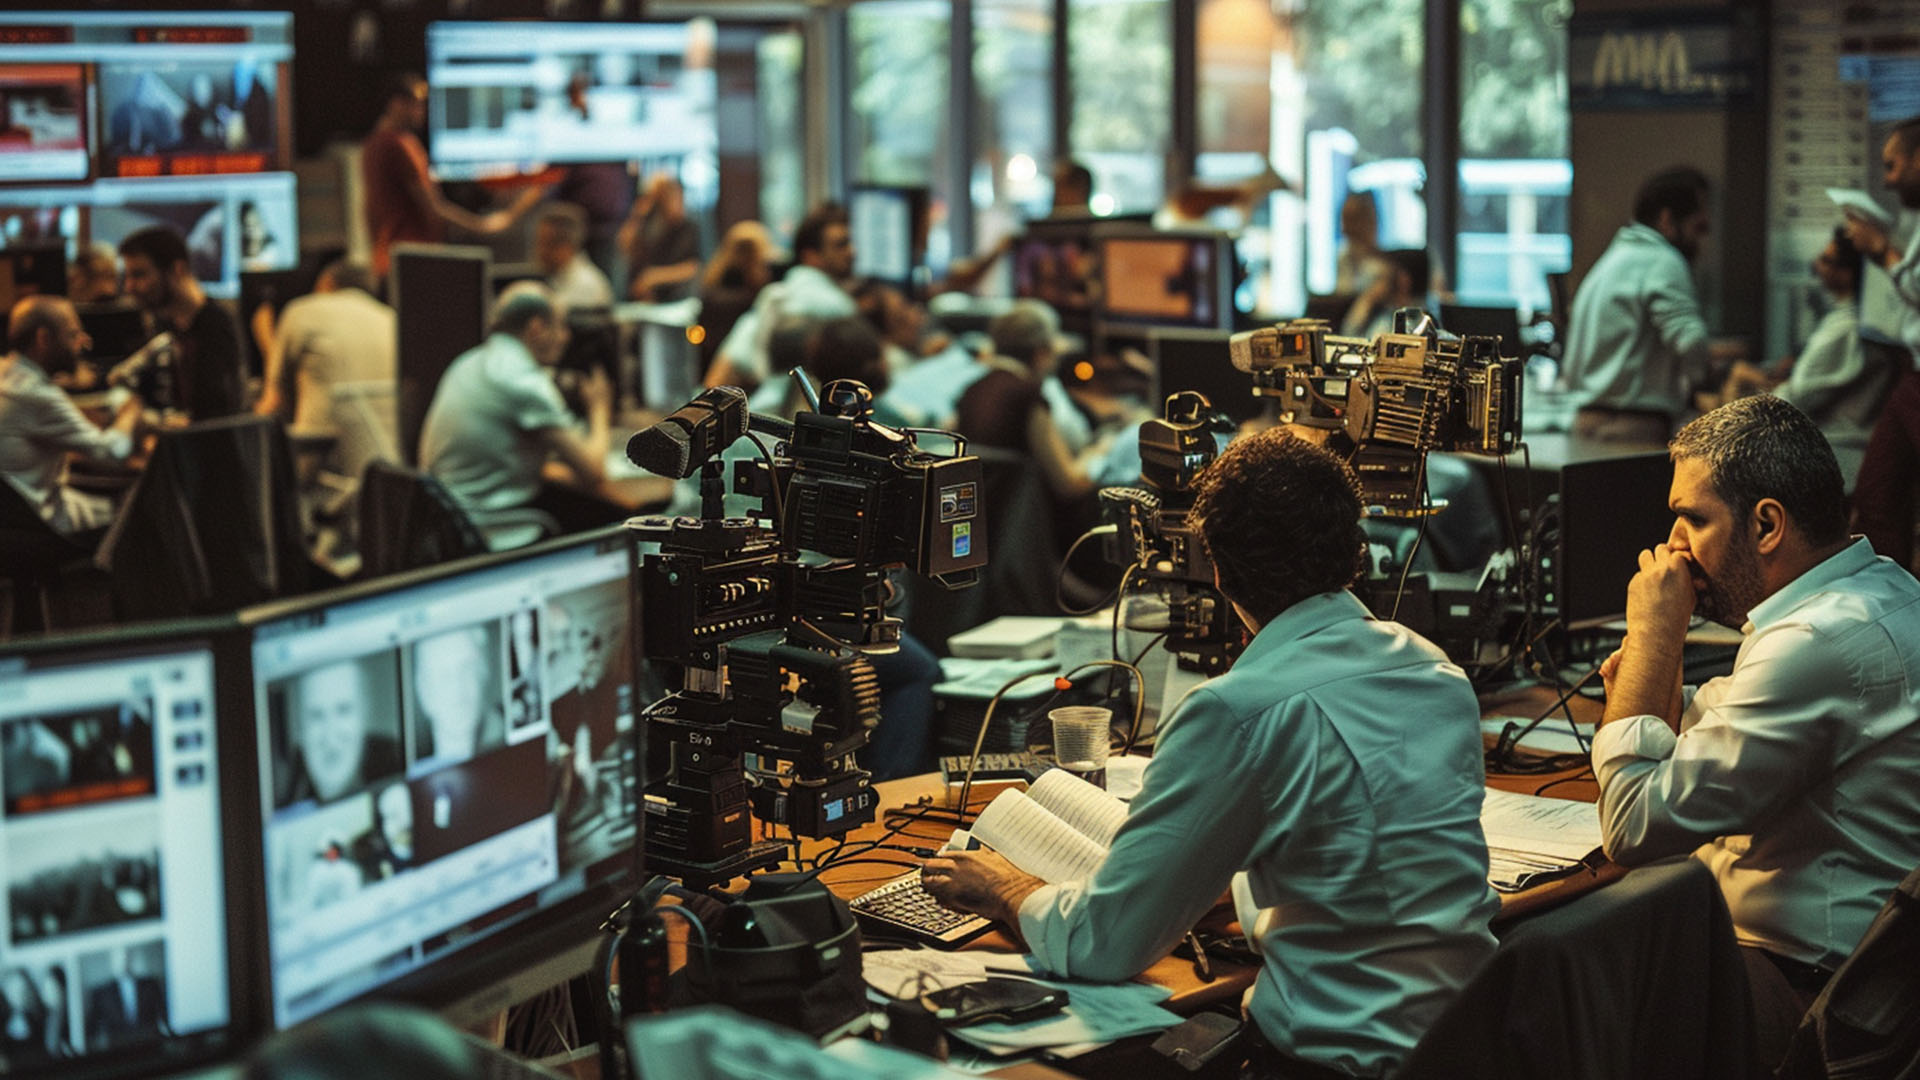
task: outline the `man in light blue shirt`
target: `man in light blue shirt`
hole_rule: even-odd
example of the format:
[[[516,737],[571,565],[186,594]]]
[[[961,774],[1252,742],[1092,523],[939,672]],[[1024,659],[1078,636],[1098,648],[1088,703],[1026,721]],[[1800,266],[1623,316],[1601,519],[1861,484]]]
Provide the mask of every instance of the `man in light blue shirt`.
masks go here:
[[[1686,425],[1672,442],[1675,471],[1669,500],[1677,519],[1667,542],[1643,553],[1628,590],[1626,641],[1602,667],[1609,702],[1592,746],[1606,852],[1624,865],[1692,852],[1719,880],[1745,954],[1755,1000],[1757,1049],[1768,1069],[1778,1060],[1809,1001],[1857,944],[1888,895],[1920,861],[1920,582],[1848,533],[1838,464],[1817,427],[1792,404],[1762,394],[1735,401]],[[1706,683],[1687,701],[1682,688],[1681,652],[1689,621],[1696,612],[1745,634],[1731,674]]]
[[[1709,230],[1708,181],[1699,171],[1683,167],[1666,170],[1645,181],[1636,197],[1633,223],[1623,227],[1583,279],[1570,311],[1562,384],[1577,407],[1574,432],[1581,437],[1623,441],[1664,441],[1674,422],[1689,409],[1690,391],[1708,379],[1708,335],[1690,269]]]
[[[1376,621],[1346,588],[1361,567],[1360,497],[1351,472],[1333,455],[1275,429],[1238,441],[1200,475],[1194,509],[1222,591],[1255,636],[1230,672],[1190,691],[1162,732],[1142,786],[1104,864],[1088,880],[1049,886],[989,852],[951,852],[926,862],[922,880],[943,903],[1015,924],[1043,968],[1082,978],[1121,980],[1161,958],[1244,870],[1253,902],[1266,913],[1258,931],[1263,963],[1249,1010],[1264,1040],[1261,1067],[1282,1072],[1303,1066],[1368,1077],[1391,1072],[1495,946],[1487,924],[1499,906],[1486,881],[1488,855],[1479,819],[1484,782],[1477,702],[1465,676],[1434,646],[1397,624]]]
[[[795,230],[794,242],[795,263],[781,280],[762,289],[752,308],[740,318],[721,346],[713,365],[706,375],[704,386],[733,385],[750,390],[777,374],[772,367],[770,343],[776,328],[802,318],[823,321],[859,314],[856,303],[843,284],[852,274],[856,254],[845,208],[829,202],[811,211]]]
[[[419,461],[479,525],[493,551],[522,546],[540,538],[541,526],[519,511],[532,507],[541,493],[543,470],[550,454],[560,459],[581,489],[595,489],[605,480],[605,464],[611,444],[612,386],[605,373],[596,369],[580,385],[589,424],[582,434],[549,373],[563,355],[568,337],[564,308],[544,285],[521,281],[501,294],[490,334],[484,342],[455,359],[438,384],[420,436]],[[609,505],[609,522],[617,510]]]

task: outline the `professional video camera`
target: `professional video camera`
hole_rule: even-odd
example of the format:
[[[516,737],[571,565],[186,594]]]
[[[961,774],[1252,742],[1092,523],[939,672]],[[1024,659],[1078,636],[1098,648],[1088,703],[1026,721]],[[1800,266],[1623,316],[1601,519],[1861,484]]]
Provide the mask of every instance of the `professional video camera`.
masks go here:
[[[873,423],[869,389],[854,381],[830,382],[818,396],[802,373],[794,372],[813,409],[788,422],[748,413],[744,393],[730,386],[710,389],[628,443],[628,455],[640,468],[673,478],[701,475],[703,516],[634,518],[627,527],[659,549],[642,557],[639,582],[643,654],[681,670],[682,687],[641,711],[668,749],[666,773],[646,790],[649,858],[654,867],[697,883],[722,881],[780,860],[783,845],[752,843],[749,813],[805,836],[834,836],[873,818],[871,778],[853,759],[879,718],[879,682],[866,655],[897,650],[901,623],[885,615],[888,570],[908,567],[951,589],[971,585],[988,557],[979,506],[981,466],[955,435],[951,454],[922,449],[914,432]],[[763,458],[735,462],[734,490],[758,501],[750,517],[725,517],[726,462],[718,455],[751,429],[777,440]]]
[[[1165,597],[1167,605],[1166,645],[1183,667],[1213,676],[1227,669],[1245,641],[1230,606],[1214,587],[1212,568],[1203,544],[1187,522],[1195,477],[1217,456],[1216,434],[1231,434],[1233,424],[1200,393],[1185,390],[1166,399],[1164,419],[1146,421],[1140,426],[1141,487],[1111,487],[1100,491],[1104,519],[1115,527],[1126,555],[1121,561],[1132,564],[1141,578]]]
[[[1327,322],[1303,318],[1231,337],[1228,360],[1252,378],[1252,393],[1282,399],[1280,421],[1337,432],[1328,444],[1353,466],[1370,516],[1413,517],[1433,512],[1425,493],[1425,456],[1434,449],[1500,455],[1516,450],[1520,438],[1522,361],[1500,357],[1497,337],[1442,338],[1429,317],[1413,308],[1395,314],[1395,331],[1370,340],[1330,336]],[[1147,421],[1141,428],[1142,488],[1108,488],[1101,493],[1107,521],[1116,526],[1128,562],[1168,600],[1167,646],[1184,668],[1212,675],[1228,668],[1244,641],[1229,604],[1218,594],[1204,547],[1186,520],[1194,478],[1215,458],[1214,432],[1230,430],[1201,394],[1185,392],[1169,397],[1164,420]]]
[[[1252,376],[1254,395],[1282,399],[1282,422],[1343,432],[1352,449],[1350,461],[1372,512],[1384,516],[1415,516],[1426,512],[1424,461],[1427,453],[1436,450],[1502,455],[1516,450],[1520,441],[1522,360],[1500,357],[1498,337],[1476,335],[1442,340],[1431,317],[1415,308],[1395,312],[1395,330],[1370,340],[1330,336],[1325,320],[1301,319],[1233,335],[1229,344],[1232,366]]]

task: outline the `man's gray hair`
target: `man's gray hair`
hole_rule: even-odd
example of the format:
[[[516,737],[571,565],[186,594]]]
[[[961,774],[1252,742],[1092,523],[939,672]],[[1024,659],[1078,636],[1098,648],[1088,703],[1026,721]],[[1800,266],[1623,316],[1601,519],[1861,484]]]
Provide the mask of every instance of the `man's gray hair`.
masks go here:
[[[36,295],[19,300],[10,311],[7,332],[9,350],[24,355],[31,355],[38,332],[43,328],[57,337],[65,326],[66,310],[71,306],[63,296]]]
[[[530,323],[537,318],[559,321],[564,318],[564,309],[550,288],[539,281],[525,280],[511,284],[501,293],[495,304],[490,330],[518,336],[524,333]]]
[[[1058,318],[1051,307],[1040,301],[1022,300],[1015,303],[1011,309],[993,319],[988,329],[995,353],[1032,367],[1043,351],[1053,349],[1058,332]]]
[[[1848,522],[1843,478],[1829,442],[1810,418],[1793,404],[1768,393],[1735,400],[1699,417],[1682,427],[1668,445],[1673,461],[1698,460],[1705,464],[1715,494],[1731,509],[1737,520],[1744,519],[1761,499],[1776,499],[1814,546],[1824,546],[1846,539]]]

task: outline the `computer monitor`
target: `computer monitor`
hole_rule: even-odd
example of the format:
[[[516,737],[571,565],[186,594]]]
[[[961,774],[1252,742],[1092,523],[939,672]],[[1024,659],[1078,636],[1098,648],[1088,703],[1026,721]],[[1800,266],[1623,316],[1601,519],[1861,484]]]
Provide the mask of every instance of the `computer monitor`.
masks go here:
[[[1164,329],[1156,328],[1149,333],[1149,351],[1155,373],[1156,387],[1155,402],[1163,402],[1167,396],[1180,391],[1196,391],[1204,395],[1215,409],[1239,424],[1259,416],[1265,409],[1266,400],[1253,395],[1250,376],[1233,368],[1229,356],[1230,333],[1225,331]]]
[[[441,178],[468,179],[508,175],[556,163],[648,160],[658,163],[717,154],[716,104],[718,93],[712,59],[711,23],[436,22],[427,29],[427,77],[430,88],[428,149],[433,168]]]
[[[1060,315],[1063,329],[1076,333],[1089,333],[1100,286],[1098,267],[1098,250],[1093,236],[1094,219],[1041,220],[1030,224],[1014,246],[1011,259],[1014,295],[1018,298],[1044,301]]]
[[[232,626],[202,623],[0,645],[0,866],[4,874],[4,945],[0,953],[0,1068],[12,1076],[152,1076],[239,1051],[258,1018],[244,960],[251,928],[249,892],[231,885],[249,873],[248,846],[228,830],[250,800],[250,775],[225,739],[229,726],[245,723],[224,687]]]
[[[637,874],[637,733],[634,721],[631,544],[621,529],[377,582],[283,607],[242,614],[251,631],[271,1003],[274,1023],[283,1027],[368,994],[417,1001],[466,1020],[486,1015],[587,969],[602,921]]]
[[[1230,238],[1222,233],[1127,231],[1099,235],[1100,297],[1099,318],[1106,323],[1209,329],[1229,329],[1233,319],[1232,287],[1233,251]]]
[[[859,277],[877,279],[904,286],[910,284],[915,270],[923,259],[928,193],[926,188],[916,188],[857,185],[850,191],[848,205],[851,237],[855,247],[854,274]]]
[[[1516,355],[1521,351],[1520,330],[1517,310],[1511,307],[1480,306],[1442,303],[1440,307],[1440,323],[1445,330],[1461,336],[1474,335],[1499,337],[1501,344],[1500,355]]]
[[[1665,452],[1655,450],[1568,462],[1558,469],[1557,569],[1550,575],[1548,588],[1554,594],[1547,604],[1572,629],[1623,616],[1627,586],[1637,568],[1638,553],[1667,539],[1675,518],[1667,503],[1673,464]]]
[[[91,341],[90,358],[98,365],[113,365],[133,354],[153,336],[149,329],[144,310],[131,300],[121,299],[112,301],[81,303],[75,305],[82,326]]]

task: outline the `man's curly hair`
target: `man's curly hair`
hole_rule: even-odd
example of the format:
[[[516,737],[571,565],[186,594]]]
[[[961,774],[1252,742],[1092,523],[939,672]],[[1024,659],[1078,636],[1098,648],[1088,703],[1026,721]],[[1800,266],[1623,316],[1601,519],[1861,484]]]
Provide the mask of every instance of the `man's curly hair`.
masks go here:
[[[1190,515],[1217,571],[1222,592],[1263,624],[1305,598],[1350,586],[1365,568],[1366,540],[1360,523],[1361,499],[1357,481],[1347,465],[1331,453],[1275,428],[1236,441],[1195,480],[1195,499]]]

